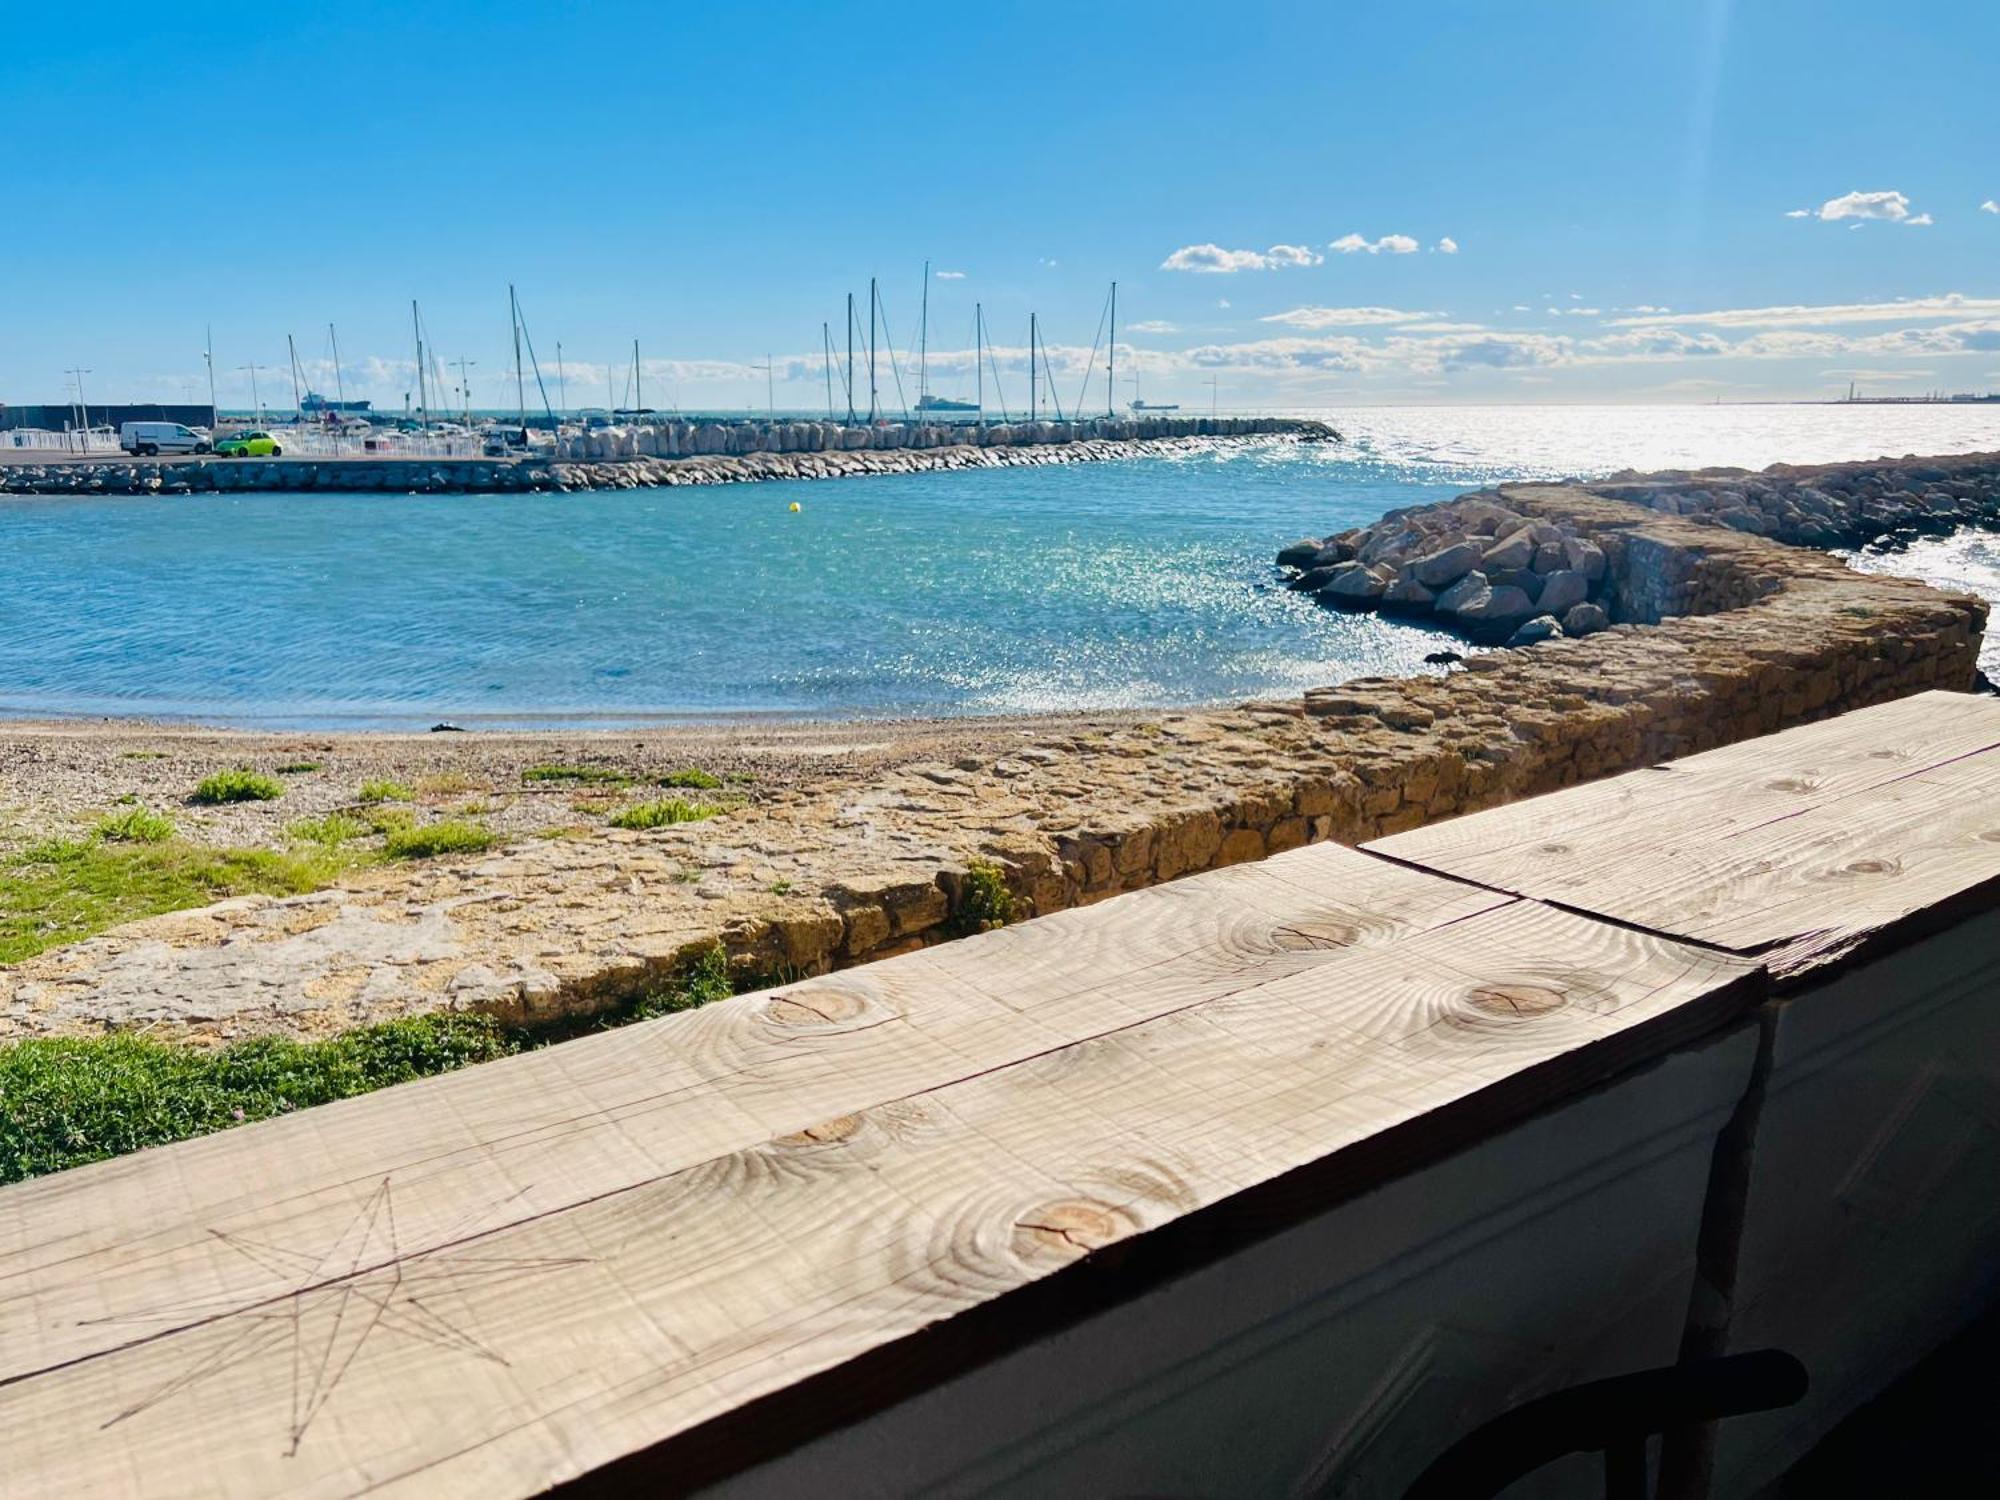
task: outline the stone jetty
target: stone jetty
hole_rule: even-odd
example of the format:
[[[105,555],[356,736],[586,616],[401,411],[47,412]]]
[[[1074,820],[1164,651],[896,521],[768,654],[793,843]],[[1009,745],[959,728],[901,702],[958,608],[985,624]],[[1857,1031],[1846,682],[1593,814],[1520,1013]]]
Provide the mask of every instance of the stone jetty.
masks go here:
[[[1276,555],[1290,586],[1336,608],[1418,616],[1456,628],[1477,642],[1516,645],[1595,634],[1617,620],[1655,622],[1670,615],[1737,607],[1744,601],[1662,595],[1666,576],[1655,568],[1610,569],[1603,546],[1567,518],[1532,517],[1511,506],[1505,488],[1392,512],[1370,525],[1289,544]],[[1771,468],[1759,473],[1738,469],[1616,475],[1589,487],[1591,493],[1706,525],[1822,550],[1891,545],[1968,526],[2000,527],[2000,454],[1969,454],[1944,458]]]
[[[1137,417],[985,424],[677,421],[600,429],[565,440],[560,456],[517,459],[282,458],[263,460],[221,458],[0,463],[0,494],[183,494],[214,491],[518,492],[722,484],[1101,461],[1258,441],[1337,441],[1339,433],[1317,421],[1274,417]]]

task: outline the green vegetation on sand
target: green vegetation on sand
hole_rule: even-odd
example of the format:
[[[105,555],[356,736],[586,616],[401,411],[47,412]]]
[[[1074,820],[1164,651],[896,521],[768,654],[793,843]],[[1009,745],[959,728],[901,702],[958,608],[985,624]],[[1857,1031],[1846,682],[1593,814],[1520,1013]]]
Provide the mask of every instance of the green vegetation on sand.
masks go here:
[[[640,830],[705,820],[715,815],[720,809],[704,804],[692,803],[677,797],[639,804],[617,813],[609,820],[612,826],[623,829]]]
[[[521,1052],[575,1032],[508,1027],[481,1015],[446,1012],[364,1026],[325,1040],[253,1039],[210,1050],[128,1034],[75,1038],[34,1038],[0,1044],[0,1182],[9,1182],[187,1138]],[[669,980],[642,995],[621,1011],[585,1024],[609,1027],[695,1009],[735,993],[724,951],[717,945],[697,955]]]
[[[545,764],[532,765],[521,772],[522,781],[530,783],[575,783],[623,786],[630,784],[632,778],[625,772],[612,767],[566,764]]]
[[[284,795],[284,787],[276,779],[245,769],[234,769],[215,773],[203,779],[193,792],[191,800],[200,804],[214,805],[240,802],[277,800]]]
[[[390,828],[385,834],[384,853],[392,859],[428,858],[443,854],[485,852],[496,843],[495,835],[482,825],[456,820],[444,820],[433,823]]]

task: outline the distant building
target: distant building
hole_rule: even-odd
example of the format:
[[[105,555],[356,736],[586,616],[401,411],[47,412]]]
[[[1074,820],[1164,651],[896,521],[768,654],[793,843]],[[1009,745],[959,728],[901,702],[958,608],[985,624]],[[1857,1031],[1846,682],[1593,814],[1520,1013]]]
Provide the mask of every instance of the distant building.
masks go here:
[[[128,404],[98,405],[93,403],[87,406],[89,425],[93,427],[116,427],[128,421],[156,421],[175,422],[194,427],[208,427],[213,411],[207,404]],[[0,431],[27,429],[58,432],[78,427],[79,411],[74,403],[54,404],[0,405]]]

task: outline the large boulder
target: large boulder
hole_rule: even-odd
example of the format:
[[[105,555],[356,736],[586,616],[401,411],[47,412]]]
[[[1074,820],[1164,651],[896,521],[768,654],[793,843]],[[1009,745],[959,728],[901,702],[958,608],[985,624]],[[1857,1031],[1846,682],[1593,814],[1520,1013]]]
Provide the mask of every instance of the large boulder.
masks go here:
[[[1510,584],[1483,589],[1478,595],[1459,606],[1455,613],[1462,620],[1487,625],[1495,625],[1528,618],[1535,613],[1536,605],[1523,590]]]
[[[1562,624],[1565,635],[1572,637],[1585,636],[1608,628],[1609,622],[1606,612],[1597,604],[1586,602],[1572,606],[1562,617]]]
[[[1505,643],[1511,647],[1532,645],[1546,640],[1563,638],[1564,632],[1554,615],[1544,614],[1530,619],[1517,628]]]
[[[1605,556],[1601,548],[1589,541],[1576,538],[1567,538],[1563,543],[1568,567],[1582,573],[1588,582],[1595,582],[1604,575],[1606,564]]]
[[[1437,610],[1447,613],[1456,613],[1468,602],[1488,592],[1489,587],[1487,578],[1482,572],[1474,571],[1465,575],[1438,594],[1436,604]]]
[[[1582,573],[1571,569],[1564,569],[1547,574],[1537,601],[1541,612],[1558,618],[1569,608],[1586,600],[1589,592],[1588,582]]]
[[[1433,590],[1423,584],[1406,569],[1404,575],[1388,586],[1382,597],[1383,606],[1398,606],[1415,609],[1431,607],[1435,602],[1437,597]]]
[[[1305,538],[1288,545],[1278,552],[1276,560],[1279,566],[1304,567],[1311,565],[1322,548],[1322,542],[1316,539]]]
[[[1334,578],[1319,591],[1319,597],[1337,604],[1363,606],[1382,596],[1386,587],[1382,579],[1369,569],[1358,563],[1339,564]]]
[[[1461,542],[1416,559],[1412,565],[1412,576],[1418,584],[1433,590],[1448,586],[1472,571],[1481,561],[1481,548],[1470,542]]]
[[[1530,569],[1535,553],[1536,545],[1525,524],[1486,549],[1480,560],[1480,568],[1490,575],[1495,569],[1516,570]]]

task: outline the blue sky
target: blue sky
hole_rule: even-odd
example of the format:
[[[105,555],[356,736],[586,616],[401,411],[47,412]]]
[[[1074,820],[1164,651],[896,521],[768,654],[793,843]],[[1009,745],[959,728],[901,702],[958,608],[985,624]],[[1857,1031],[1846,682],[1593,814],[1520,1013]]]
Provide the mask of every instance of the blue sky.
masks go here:
[[[1027,316],[1037,310],[1066,405],[1086,371],[1109,280],[1120,282],[1120,376],[1139,368],[1148,397],[1239,407],[1407,402],[1730,399],[2000,387],[2000,167],[1992,95],[2000,6],[1923,0],[1438,0],[1434,3],[1059,6],[352,3],[320,7],[113,4],[12,36],[1,54],[0,400],[61,400],[73,365],[93,400],[205,398],[202,333],[211,324],[223,404],[246,402],[252,361],[288,405],[287,331],[317,384],[332,386],[325,325],[338,324],[347,388],[394,405],[414,383],[408,302],[417,297],[439,361],[471,360],[473,405],[511,401],[506,284],[515,282],[545,366],[561,340],[572,405],[606,401],[606,376],[640,340],[649,403],[761,405],[764,356],[774,354],[781,407],[823,402],[820,325],[878,273],[897,346],[913,344],[923,259],[931,258],[933,387],[970,395],[972,302],[983,301],[1009,401],[1024,397]],[[1104,401],[1101,353],[1089,402]]]

